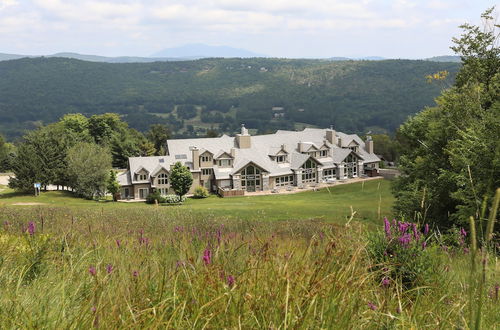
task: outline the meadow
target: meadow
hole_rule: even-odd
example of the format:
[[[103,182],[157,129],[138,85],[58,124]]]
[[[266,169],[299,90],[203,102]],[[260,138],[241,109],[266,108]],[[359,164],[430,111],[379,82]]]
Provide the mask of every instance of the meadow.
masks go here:
[[[57,192],[43,195],[37,200],[46,204],[38,206],[17,206],[13,204],[33,198],[14,195],[6,189],[0,201],[0,288],[0,324],[2,328],[190,328],[269,328],[274,329],[305,328],[474,328],[469,321],[471,308],[482,302],[482,328],[497,328],[500,323],[498,288],[500,266],[495,258],[489,258],[483,291],[478,294],[471,291],[469,266],[471,258],[464,245],[431,243],[436,231],[426,233],[430,243],[425,256],[433,260],[433,267],[426,284],[408,288],[396,277],[386,280],[387,271],[403,266],[392,262],[376,264],[369,254],[370,237],[375,233],[383,233],[383,221],[378,219],[378,202],[375,192],[389,191],[382,180],[381,185],[365,186],[367,196],[356,184],[336,187],[330,191],[308,192],[292,195],[221,199],[191,200],[181,207],[168,207],[139,204],[100,203],[75,199]],[[350,205],[367,199],[368,205],[358,205],[358,211],[350,222]],[[390,197],[381,208],[381,216],[390,209]]]

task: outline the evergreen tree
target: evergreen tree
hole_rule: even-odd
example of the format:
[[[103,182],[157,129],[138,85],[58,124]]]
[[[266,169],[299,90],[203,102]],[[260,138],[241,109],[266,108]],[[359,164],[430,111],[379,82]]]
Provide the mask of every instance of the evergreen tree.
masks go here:
[[[108,192],[112,194],[113,198],[113,201],[117,201],[117,195],[120,189],[120,186],[117,180],[117,176],[116,171],[112,170],[110,170],[109,175],[107,182],[107,186],[106,188]]]

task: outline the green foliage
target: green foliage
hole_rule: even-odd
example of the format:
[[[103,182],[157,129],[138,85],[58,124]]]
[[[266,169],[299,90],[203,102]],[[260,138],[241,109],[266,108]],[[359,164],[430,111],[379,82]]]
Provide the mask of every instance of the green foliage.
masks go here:
[[[0,137],[0,172],[5,172],[11,170],[12,166],[13,159],[15,158],[16,153],[16,149],[14,145],[6,142],[3,136],[1,134]]]
[[[170,183],[176,194],[182,197],[188,192],[193,182],[193,178],[191,173],[189,169],[185,166],[183,166],[180,162],[176,162],[171,170],[170,177]]]
[[[202,186],[198,186],[197,188],[196,186],[193,196],[195,198],[207,198],[209,195],[209,193],[207,189],[206,188]]]
[[[368,243],[367,250],[373,265],[377,265],[372,269],[380,274],[380,282],[384,281],[384,285],[388,285],[392,282],[400,282],[407,289],[414,288],[420,286],[435,285],[439,277],[438,266],[439,262],[433,254],[434,248],[428,245],[429,237],[420,232],[417,224],[411,223],[397,222],[395,220],[391,223],[385,218],[385,231],[370,232],[368,236]]]
[[[116,171],[112,170],[110,170],[106,188],[107,192],[111,193],[113,197],[113,201],[117,201],[117,195],[120,190],[120,186],[117,180],[117,176]]]
[[[67,168],[69,179],[69,184],[74,190],[76,194],[87,199],[91,199],[104,196],[109,178],[111,166],[111,157],[108,149],[92,143],[80,142],[68,150],[67,159]]]
[[[371,136],[374,143],[374,153],[378,155],[382,155],[386,161],[393,162],[397,160],[398,156],[398,149],[397,142],[390,136],[386,134],[375,134]]]
[[[221,125],[223,133],[234,133],[243,121],[247,126],[263,132],[280,128],[293,129],[295,123],[304,123],[324,127],[333,123],[338,130],[363,133],[370,129],[392,132],[410,115],[431,104],[440,91],[440,86],[425,83],[425,76],[436,71],[449,71],[451,81],[459,67],[458,63],[443,63],[407,60],[367,61],[344,61],[268,59],[264,58],[242,59],[205,59],[193,61],[117,64],[88,62],[64,58],[26,58],[17,60],[0,62],[2,77],[0,81],[0,132],[10,138],[20,135],[23,129],[33,129],[35,119],[45,123],[54,121],[67,113],[101,114],[107,112],[117,113],[134,128],[146,132],[153,123],[167,125],[178,135],[184,134],[186,125],[199,125],[196,107],[206,108],[200,115],[202,122]],[[106,120],[90,120],[88,127],[97,142],[109,139],[115,119],[106,117]],[[285,107],[285,119],[273,119],[271,109],[274,105]],[[193,123],[182,122],[193,119]],[[175,103],[177,110],[172,111]]]
[[[463,25],[464,32],[461,38],[453,40],[456,45],[454,49],[462,55],[463,65],[457,79],[457,83],[438,98],[436,107],[426,109],[402,125],[398,133],[398,140],[401,144],[401,156],[399,162],[403,175],[395,181],[394,190],[397,201],[394,207],[398,212],[410,218],[417,216],[429,219],[443,226],[462,225],[468,222],[469,216],[480,217],[483,200],[486,198],[486,206],[490,203],[496,188],[500,186],[500,100],[500,62],[499,51],[494,41],[499,36],[494,29],[486,29],[483,34],[479,27]],[[482,17],[487,17],[491,13],[487,11]]]
[[[149,204],[163,203],[166,201],[165,197],[161,195],[159,191],[155,191],[151,193],[146,197],[146,203]]]
[[[153,124],[150,128],[146,135],[147,139],[154,145],[155,151],[155,155],[159,156],[161,155],[165,155],[165,150],[167,142],[171,135],[169,128],[167,126],[160,124]]]

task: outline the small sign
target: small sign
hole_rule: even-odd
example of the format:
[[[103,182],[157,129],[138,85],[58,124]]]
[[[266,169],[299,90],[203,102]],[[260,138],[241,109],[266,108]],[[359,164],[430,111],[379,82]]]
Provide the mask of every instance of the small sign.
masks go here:
[[[40,189],[41,187],[41,183],[34,183],[34,188],[36,188]]]

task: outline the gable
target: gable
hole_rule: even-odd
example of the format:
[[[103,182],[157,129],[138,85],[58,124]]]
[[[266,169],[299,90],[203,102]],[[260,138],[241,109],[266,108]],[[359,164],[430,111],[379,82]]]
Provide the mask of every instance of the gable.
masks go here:
[[[218,156],[214,159],[233,159],[233,157],[229,154],[226,152],[221,153],[220,155],[216,155]]]

